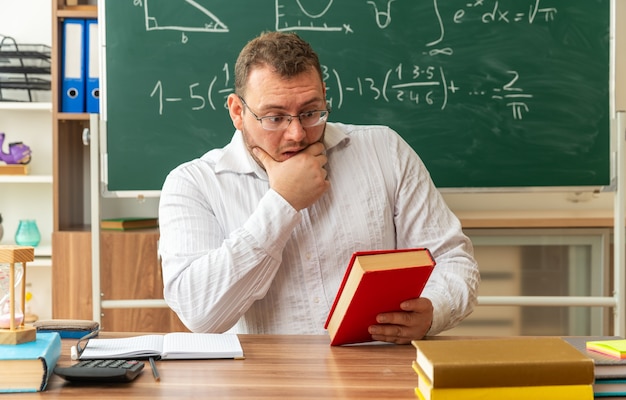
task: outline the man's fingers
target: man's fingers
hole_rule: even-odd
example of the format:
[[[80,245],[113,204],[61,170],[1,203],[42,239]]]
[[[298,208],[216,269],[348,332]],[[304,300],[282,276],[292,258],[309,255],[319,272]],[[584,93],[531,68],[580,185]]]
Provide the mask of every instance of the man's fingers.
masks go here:
[[[272,162],[273,160],[269,154],[259,147],[253,147],[252,150],[253,154],[265,169],[267,170],[268,164]]]

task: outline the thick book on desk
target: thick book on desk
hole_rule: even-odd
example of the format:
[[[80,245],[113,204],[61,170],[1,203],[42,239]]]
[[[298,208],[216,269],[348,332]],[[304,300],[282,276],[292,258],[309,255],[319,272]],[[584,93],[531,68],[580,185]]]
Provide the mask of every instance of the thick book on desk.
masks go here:
[[[0,345],[0,392],[35,392],[44,390],[61,353],[61,340],[58,333],[37,333],[35,341],[14,345]]]
[[[92,359],[120,359],[158,357],[163,360],[174,359],[214,359],[233,358],[237,359],[244,358],[242,347],[236,334],[191,333],[185,332],[178,332],[162,335],[145,335],[122,338],[110,338],[90,339],[79,358],[83,360]]]
[[[427,248],[414,248],[412,249],[403,249],[357,252],[353,254],[325,324],[331,339],[331,346],[372,341],[367,327],[376,323],[376,316],[380,313],[398,311],[403,301],[419,297],[436,263]]]
[[[141,229],[154,228],[158,227],[158,218],[126,217],[128,218],[124,218],[102,219],[100,225],[101,229],[110,230],[118,230]]]
[[[509,338],[447,340],[424,340],[412,342],[417,350],[416,361],[434,388],[467,387],[536,386],[567,385],[591,385],[594,381],[594,361],[560,338],[552,337],[518,337]]]
[[[592,385],[550,385],[528,386],[477,387],[471,388],[433,388],[424,373],[414,360],[412,365],[414,370],[418,376],[418,384],[415,390],[417,397],[423,400],[458,400],[469,399],[492,400],[589,400],[593,398]]]

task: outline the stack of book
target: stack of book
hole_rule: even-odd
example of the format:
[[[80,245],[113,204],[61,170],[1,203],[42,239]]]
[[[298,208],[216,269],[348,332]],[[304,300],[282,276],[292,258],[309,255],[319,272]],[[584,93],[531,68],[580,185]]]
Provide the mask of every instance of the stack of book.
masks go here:
[[[624,338],[613,336],[591,336],[587,337],[567,337],[565,340],[584,354],[593,359],[595,366],[595,380],[593,386],[594,396],[597,398],[624,398],[626,395],[626,360],[620,357],[608,355],[601,352],[591,350],[587,350],[587,343],[609,343],[615,340],[624,341]]]
[[[425,400],[473,399],[489,400],[516,399],[549,400],[593,400],[594,365],[593,360],[574,348],[562,339],[550,337],[520,337],[510,338],[453,340],[430,340],[412,341],[418,352],[412,366],[418,376],[418,384],[414,391],[419,398]]]

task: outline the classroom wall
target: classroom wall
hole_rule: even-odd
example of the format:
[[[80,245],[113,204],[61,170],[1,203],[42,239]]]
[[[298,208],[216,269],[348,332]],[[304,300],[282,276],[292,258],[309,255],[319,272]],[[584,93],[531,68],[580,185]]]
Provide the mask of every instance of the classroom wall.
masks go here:
[[[553,211],[557,213],[592,215],[601,214],[612,214],[614,192],[602,193],[575,193],[568,191],[551,193],[523,191],[507,193],[500,192],[476,193],[460,192],[452,193],[444,192],[444,197],[452,209],[456,212],[487,212],[494,211],[513,214],[519,211]],[[50,19],[50,12],[51,6],[49,0],[22,0],[18,2],[6,0],[0,0],[0,33],[19,31],[21,40],[36,42],[49,42],[51,26]],[[626,27],[622,24],[616,24],[615,85],[616,110],[626,110],[626,74],[619,72],[626,71]],[[32,16],[28,25],[40,28],[25,30],[17,28],[24,21],[8,17],[14,9],[22,10],[26,6]],[[140,209],[135,211],[145,214],[151,214],[156,212],[157,201],[149,201],[141,204],[133,203]],[[626,17],[626,2],[616,0],[616,21],[623,21]],[[108,214],[106,204],[103,214]]]

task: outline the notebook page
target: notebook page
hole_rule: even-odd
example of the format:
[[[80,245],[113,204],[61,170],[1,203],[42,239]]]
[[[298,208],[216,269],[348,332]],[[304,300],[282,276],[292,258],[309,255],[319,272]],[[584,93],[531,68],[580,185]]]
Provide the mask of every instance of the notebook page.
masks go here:
[[[163,335],[143,335],[134,337],[109,339],[90,339],[84,351],[80,357],[81,360],[90,359],[124,358],[134,358],[154,356],[159,356],[163,345]]]
[[[229,358],[243,358],[243,351],[237,335],[233,334],[193,333],[172,333],[165,335],[163,346],[163,350],[162,359],[206,359]]]

